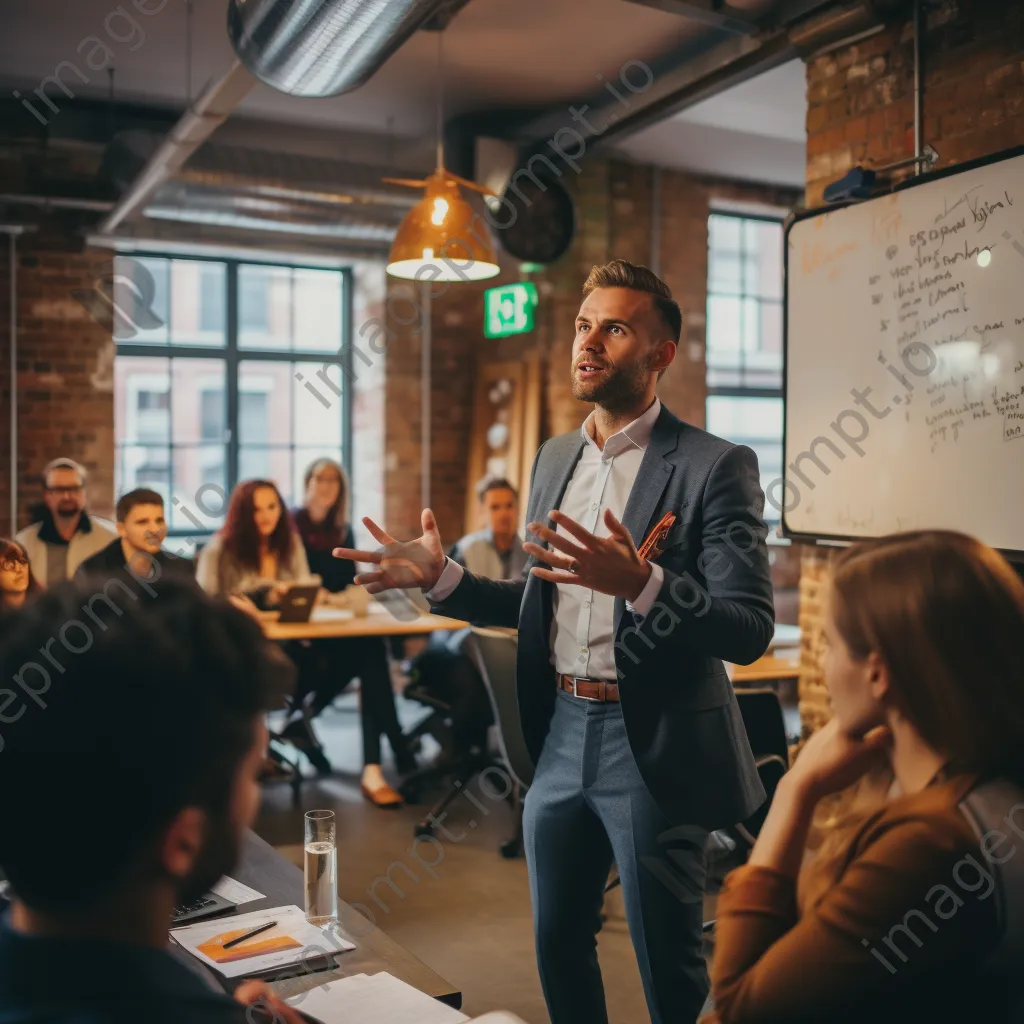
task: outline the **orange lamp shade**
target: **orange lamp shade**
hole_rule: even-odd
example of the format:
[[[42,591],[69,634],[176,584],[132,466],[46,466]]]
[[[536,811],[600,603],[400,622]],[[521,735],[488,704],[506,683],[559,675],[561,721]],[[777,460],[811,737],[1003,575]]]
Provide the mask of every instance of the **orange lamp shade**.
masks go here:
[[[447,176],[443,170],[434,171],[426,181],[426,194],[408,213],[399,228],[389,254],[387,273],[398,278],[425,280],[458,281],[487,279],[498,274],[499,268],[488,224],[463,197],[457,183]]]

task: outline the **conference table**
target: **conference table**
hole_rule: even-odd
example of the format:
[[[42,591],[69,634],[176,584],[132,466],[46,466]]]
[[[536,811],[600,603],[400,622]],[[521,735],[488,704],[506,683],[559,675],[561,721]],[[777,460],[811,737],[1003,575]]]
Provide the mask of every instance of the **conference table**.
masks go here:
[[[371,602],[365,616],[357,616],[351,610],[331,607],[316,607],[308,621],[285,623],[278,621],[279,612],[263,612],[258,615],[265,635],[273,641],[285,641],[351,637],[424,635],[437,631],[455,631],[469,626],[468,622],[429,613],[412,614],[407,618],[398,618],[379,602]]]
[[[308,970],[292,967],[290,972],[297,975],[271,983],[280,995],[290,997],[330,981],[358,974],[374,974],[384,971],[429,995],[457,1009],[461,1007],[463,992],[435,972],[343,900],[339,899],[339,933],[355,945],[355,949],[339,954],[337,960],[338,966],[330,970],[316,971],[321,962],[319,956],[310,956]],[[231,873],[231,877],[263,894],[265,898],[241,905],[240,912],[245,913],[292,905],[303,907],[304,883],[302,871],[283,857],[259,836],[250,831],[246,834],[240,862]],[[242,979],[224,979],[225,987],[233,988]]]

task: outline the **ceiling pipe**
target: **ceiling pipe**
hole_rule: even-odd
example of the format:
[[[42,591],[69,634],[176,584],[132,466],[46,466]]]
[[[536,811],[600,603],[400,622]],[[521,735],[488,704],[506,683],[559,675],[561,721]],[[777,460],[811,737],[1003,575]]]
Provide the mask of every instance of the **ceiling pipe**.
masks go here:
[[[101,223],[98,230],[101,235],[112,234],[123,221],[140,211],[159,187],[169,180],[232,113],[256,84],[255,80],[240,62],[236,61],[226,73],[206,90],[169,132],[149,161]]]
[[[408,38],[447,5],[444,0],[266,0],[228,0],[228,35],[239,59],[257,79],[286,94],[305,97],[327,97],[347,92],[365,83]]]

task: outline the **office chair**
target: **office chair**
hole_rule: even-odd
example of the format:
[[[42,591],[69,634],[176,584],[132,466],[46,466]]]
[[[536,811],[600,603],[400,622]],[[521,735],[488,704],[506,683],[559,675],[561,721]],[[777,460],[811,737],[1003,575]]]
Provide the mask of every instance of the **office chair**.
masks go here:
[[[745,862],[762,827],[778,785],[789,766],[788,744],[782,707],[777,694],[772,688],[737,689],[735,693],[759,776],[766,793],[766,800],[747,819],[732,826],[710,833],[708,841],[708,883],[720,883],[728,872]],[[606,885],[605,892],[609,892],[621,883],[617,876]],[[714,921],[704,923],[705,933],[712,930]]]
[[[523,843],[523,799],[533,779],[535,767],[526,745],[519,714],[516,677],[517,634],[500,630],[472,627],[471,634],[466,640],[463,648],[476,664],[486,688],[498,734],[498,746],[503,768],[511,777],[513,788],[509,796],[515,819],[514,836],[500,845],[499,850],[502,857],[512,859],[521,855]]]
[[[471,703],[469,708],[470,721],[462,720],[451,703],[443,695],[444,688],[438,681],[446,672],[475,671],[470,663],[459,664],[460,652],[440,647],[426,650],[419,658],[419,670],[403,692],[405,697],[429,709],[429,713],[411,730],[404,734],[409,745],[417,743],[424,735],[431,735],[441,747],[441,754],[436,763],[424,767],[404,777],[398,791],[408,803],[418,803],[424,789],[441,782],[448,782],[447,788],[441,798],[415,826],[414,833],[417,837],[432,835],[435,827],[432,822],[460,795],[471,781],[489,768],[501,768],[488,753],[487,735],[488,721],[480,719]]]
[[[1000,933],[1000,940],[985,962],[985,969],[994,981],[1014,992],[1017,1001],[1007,1020],[1024,1021],[1024,993],[1018,983],[1020,966],[1024,959],[1024,859],[1006,854],[997,860],[993,849],[991,858],[986,854],[986,868],[995,880],[994,901]],[[979,783],[963,797],[959,808],[974,832],[982,851],[986,851],[986,838],[1008,825],[1015,829],[1015,812],[1024,807],[1024,789],[1005,779],[992,779]]]
[[[782,706],[776,691],[768,687],[735,690],[738,705],[754,758],[756,768],[768,798],[748,819],[728,830],[741,839],[748,853],[760,831],[778,785],[789,766],[789,749]]]

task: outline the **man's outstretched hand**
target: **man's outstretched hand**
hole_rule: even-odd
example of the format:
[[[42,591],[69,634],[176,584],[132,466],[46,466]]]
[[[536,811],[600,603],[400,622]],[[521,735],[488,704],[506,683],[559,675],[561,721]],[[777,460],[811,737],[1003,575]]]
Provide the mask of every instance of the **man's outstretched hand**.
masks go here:
[[[334,557],[375,564],[379,567],[374,571],[357,575],[354,582],[365,586],[369,593],[374,594],[393,589],[419,588],[427,592],[435,586],[445,566],[445,559],[435,518],[430,508],[421,513],[422,535],[414,541],[398,542],[367,516],[362,521],[373,537],[384,547],[374,552],[339,547],[333,550]]]

